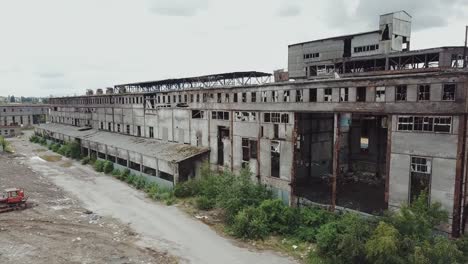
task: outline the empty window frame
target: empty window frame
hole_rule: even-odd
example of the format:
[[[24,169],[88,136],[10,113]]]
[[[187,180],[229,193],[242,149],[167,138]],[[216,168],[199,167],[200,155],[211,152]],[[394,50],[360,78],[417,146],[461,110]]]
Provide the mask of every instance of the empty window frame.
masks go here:
[[[233,102],[236,103],[238,102],[238,95],[239,94],[235,93],[233,95]]]
[[[399,85],[395,87],[395,100],[398,101],[406,101],[407,99],[407,86],[405,85]]]
[[[149,136],[150,138],[154,138],[154,128],[153,127],[149,127]]]
[[[378,50],[379,48],[379,44],[373,44],[375,45],[370,45],[364,46],[354,47],[354,53],[366,52],[371,51]]]
[[[205,104],[208,100],[208,97],[206,93],[203,93],[202,96],[202,100]]]
[[[221,93],[217,93],[217,103],[221,103],[222,101],[222,94]]]
[[[242,167],[244,168],[248,167],[249,163],[251,159],[257,159],[258,154],[257,147],[257,141],[246,138],[242,138]]]
[[[426,84],[424,85],[419,85],[418,88],[418,101],[426,101],[430,100],[430,85]]]
[[[262,120],[266,123],[289,123],[289,114],[287,113],[280,113],[274,112],[272,113],[264,113],[264,120]]]
[[[257,97],[256,94],[257,96],[256,92],[251,92],[251,102],[253,103],[257,102]]]
[[[331,102],[332,100],[332,88],[325,88],[324,91],[324,102]]]
[[[230,95],[231,94],[227,93],[225,95],[225,101],[226,103],[230,103]]]
[[[229,112],[223,111],[212,111],[212,119],[217,120],[229,120]]]
[[[261,95],[262,102],[265,102],[263,103],[267,102],[267,91],[263,91],[262,90]]]
[[[278,93],[278,91],[273,91],[271,92],[272,98],[272,102],[278,102],[279,98]]]
[[[296,96],[295,101],[298,102],[303,102],[303,91],[301,88],[300,90],[296,90]]]
[[[424,192],[428,194],[427,197],[428,198],[427,203],[429,203],[429,198],[431,183],[432,161],[430,158],[424,157],[417,157],[411,156],[410,175],[410,181],[409,200],[411,204],[414,201]]]
[[[309,101],[312,102],[317,102],[317,88],[313,88],[309,89]]]
[[[126,125],[126,133],[129,134],[130,134],[130,125]]]
[[[376,87],[375,97],[375,101],[378,102],[385,102],[385,89],[386,91],[385,87]]]
[[[242,103],[246,103],[247,101],[247,93],[243,92],[242,94],[241,92],[241,97]]]
[[[305,59],[318,58],[320,57],[320,53],[306,53],[308,54],[304,54],[303,57]]]
[[[204,111],[196,110],[192,110],[192,119],[204,119]]]
[[[398,116],[398,122],[397,127],[398,131],[411,131],[426,132],[449,133],[451,132],[452,124],[452,117],[442,116]]]
[[[139,136],[140,138],[141,134],[141,126],[137,126],[137,136]]]
[[[367,88],[365,87],[357,87],[356,94],[356,101],[359,102],[365,102],[366,100],[366,92]]]
[[[290,92],[289,90],[287,91],[283,91],[283,102],[290,102]]]
[[[280,142],[278,141],[271,141],[271,147],[270,151],[271,155],[271,177],[274,177],[279,178],[280,176]]]
[[[443,85],[443,89],[442,100],[445,101],[453,101],[455,100],[456,84],[445,84]]]
[[[340,102],[348,102],[349,100],[349,88],[340,88]]]
[[[236,121],[247,122],[253,122],[257,120],[256,116],[256,112],[236,112],[234,113],[235,119]]]

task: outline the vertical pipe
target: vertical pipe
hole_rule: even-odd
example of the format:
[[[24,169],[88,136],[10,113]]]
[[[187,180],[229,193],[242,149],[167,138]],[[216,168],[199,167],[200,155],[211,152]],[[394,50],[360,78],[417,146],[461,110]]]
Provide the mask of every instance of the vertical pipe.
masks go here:
[[[340,142],[339,144],[340,138],[340,123],[339,125],[340,118],[340,114],[335,112],[334,117],[334,145],[333,158],[332,179],[332,189],[331,210],[334,211],[336,207],[336,200],[337,178],[339,170],[339,156],[340,150],[339,152]]]

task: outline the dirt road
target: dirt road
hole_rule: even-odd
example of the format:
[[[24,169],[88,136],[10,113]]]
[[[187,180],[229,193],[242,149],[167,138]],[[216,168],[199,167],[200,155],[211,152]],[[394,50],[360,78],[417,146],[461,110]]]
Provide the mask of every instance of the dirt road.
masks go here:
[[[0,190],[10,187],[21,187],[26,190],[31,202],[36,205],[30,209],[0,214],[0,263],[44,264],[65,263],[110,263],[114,264],[135,263],[176,263],[176,259],[163,252],[159,252],[136,244],[138,239],[135,233],[130,227],[115,219],[88,211],[76,197],[64,191],[56,185],[47,177],[28,168],[29,164],[37,162],[46,163],[35,156],[32,147],[22,147],[26,142],[14,142],[21,149],[28,152],[26,156],[19,154],[12,155],[6,154],[0,154]],[[62,165],[67,164],[63,162],[56,162]],[[39,149],[36,145],[33,149]]]
[[[278,263],[297,263],[293,260],[269,251],[259,252],[240,247],[230,240],[220,236],[206,225],[199,221],[190,217],[175,206],[162,205],[147,199],[143,193],[132,188],[125,184],[105,175],[96,173],[89,167],[75,162],[66,161],[66,166],[63,166],[63,162],[47,162],[39,158],[34,151],[39,146],[28,142],[24,139],[12,141],[18,153],[23,153],[26,157],[25,162],[30,168],[51,181],[79,199],[85,207],[101,216],[117,219],[122,222],[128,223],[129,227],[137,233],[138,243],[142,248],[152,248],[168,252],[178,257],[180,263],[221,263],[225,264],[238,263],[274,264]]]

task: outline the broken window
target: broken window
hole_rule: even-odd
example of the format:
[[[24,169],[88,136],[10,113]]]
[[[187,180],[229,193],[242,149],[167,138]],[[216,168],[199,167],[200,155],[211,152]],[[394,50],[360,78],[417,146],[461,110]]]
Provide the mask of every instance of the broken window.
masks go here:
[[[271,141],[271,151],[270,149],[271,155],[271,177],[274,177],[279,178],[280,176],[280,142],[278,141]]]
[[[204,119],[204,111],[196,110],[192,110],[192,119]]]
[[[290,102],[290,91],[283,91],[283,102]]]
[[[442,100],[447,101],[454,101],[455,99],[456,84],[444,84],[443,87],[443,91]]]
[[[264,122],[268,123],[271,122],[271,117],[270,113],[264,113]]]
[[[332,100],[332,89],[330,88],[325,88],[324,91],[324,102],[331,102]]]
[[[340,102],[347,102],[349,98],[349,93],[348,88],[340,88]]]
[[[360,149],[361,153],[368,153],[369,151],[369,125],[370,127],[369,121],[371,120],[363,120],[361,121],[360,134]]]
[[[141,136],[141,126],[137,126],[137,136]]]
[[[111,131],[112,129],[111,128],[112,126],[110,122],[108,124],[108,130]]]
[[[317,102],[317,90],[316,88],[312,88],[310,89],[309,90],[309,101],[312,102]]]
[[[296,102],[303,102],[303,90],[296,90]]]
[[[432,167],[431,169],[432,162],[430,158],[420,157],[411,157],[411,161],[410,172],[411,175],[410,180],[410,187],[409,200],[411,204],[415,200],[422,194],[420,193],[426,192],[428,195],[430,191],[431,177],[431,173]],[[427,197],[429,198],[429,194]]]
[[[193,103],[194,101],[194,95],[192,94],[190,94],[190,102]]]
[[[217,93],[217,103],[221,103],[222,102],[221,99],[222,101],[221,94],[222,93]]]
[[[366,87],[357,87],[356,100],[358,102],[365,102],[366,100]]]
[[[205,93],[202,94],[202,99],[204,103],[207,102],[208,98],[207,94]]]
[[[399,85],[397,86],[396,87],[396,95],[395,97],[396,101],[406,101],[407,99],[407,86],[405,85]]]
[[[173,175],[170,174],[159,170],[158,173],[160,178],[168,181],[173,182],[174,180],[174,179]]]
[[[257,141],[255,140],[251,140],[247,138],[242,138],[242,167],[244,168],[248,167],[249,163],[251,159],[257,159]]]
[[[121,133],[120,132],[120,124],[117,124],[117,132]]]
[[[129,134],[130,134],[130,125],[126,125],[126,133]]]
[[[426,101],[430,100],[430,85],[419,85],[418,88],[418,101]]]
[[[276,123],[280,123],[281,119],[280,118],[280,113],[271,113],[271,122]]]
[[[251,92],[251,102],[256,102],[257,101],[256,92]]]
[[[385,102],[385,87],[376,87],[375,100],[377,102]]]
[[[241,93],[242,98],[242,102],[245,103],[247,102],[247,93],[243,92],[245,93]]]
[[[238,94],[236,93],[234,93],[233,102],[236,103],[238,102]]]
[[[261,92],[262,102],[267,102],[267,93],[268,92],[265,91]]]
[[[223,111],[212,111],[212,119],[219,120],[229,120],[229,112]]]
[[[254,112],[235,112],[235,120],[238,121],[246,121],[251,122],[256,121],[256,113]]]
[[[226,93],[225,96],[225,102],[227,103],[231,102],[230,101],[229,93]]]
[[[281,123],[289,123],[289,114],[285,113],[283,114],[281,114]]]
[[[382,37],[381,39],[382,41],[389,40],[390,40],[389,26],[390,25],[386,24],[384,29],[382,33]]]
[[[154,138],[154,128],[153,127],[149,127],[149,136],[150,138]]]
[[[199,103],[200,101],[200,94],[196,94],[196,102]]]
[[[100,122],[100,129],[103,130],[104,128],[104,123],[102,122]],[[22,123],[22,116],[21,118],[21,125]]]
[[[270,92],[272,93],[272,102],[278,102],[279,97],[278,99],[278,93],[279,92],[275,91]]]
[[[452,117],[415,116],[398,116],[398,131],[417,131],[430,132],[447,133],[451,133],[452,121]]]

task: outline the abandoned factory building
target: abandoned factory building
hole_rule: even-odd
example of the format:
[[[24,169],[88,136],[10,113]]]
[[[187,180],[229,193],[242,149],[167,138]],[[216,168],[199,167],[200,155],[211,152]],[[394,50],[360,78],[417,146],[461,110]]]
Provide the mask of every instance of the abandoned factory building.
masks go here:
[[[18,135],[22,128],[30,128],[36,124],[45,123],[48,113],[49,109],[48,105],[39,105],[30,104],[32,105],[20,104],[6,104],[4,105],[0,105],[0,136],[8,137],[12,137]]]
[[[423,191],[427,191],[431,202],[439,201],[450,213],[451,225],[447,228],[455,235],[462,232],[466,224],[468,205],[466,168],[467,105],[468,71],[463,68],[464,47],[442,47],[420,50],[410,50],[411,16],[404,11],[381,15],[379,29],[375,31],[289,45],[289,79],[272,82],[271,74],[258,72],[237,72],[196,77],[126,84],[94,92],[90,90],[83,96],[50,98],[50,123],[37,126],[36,132],[55,140],[79,140],[84,152],[109,160],[152,178],[171,184],[196,176],[197,169],[204,160],[208,160],[213,168],[237,171],[244,167],[251,169],[254,181],[270,186],[276,195],[292,205],[314,203],[372,213],[399,207],[403,203],[410,202]]]

